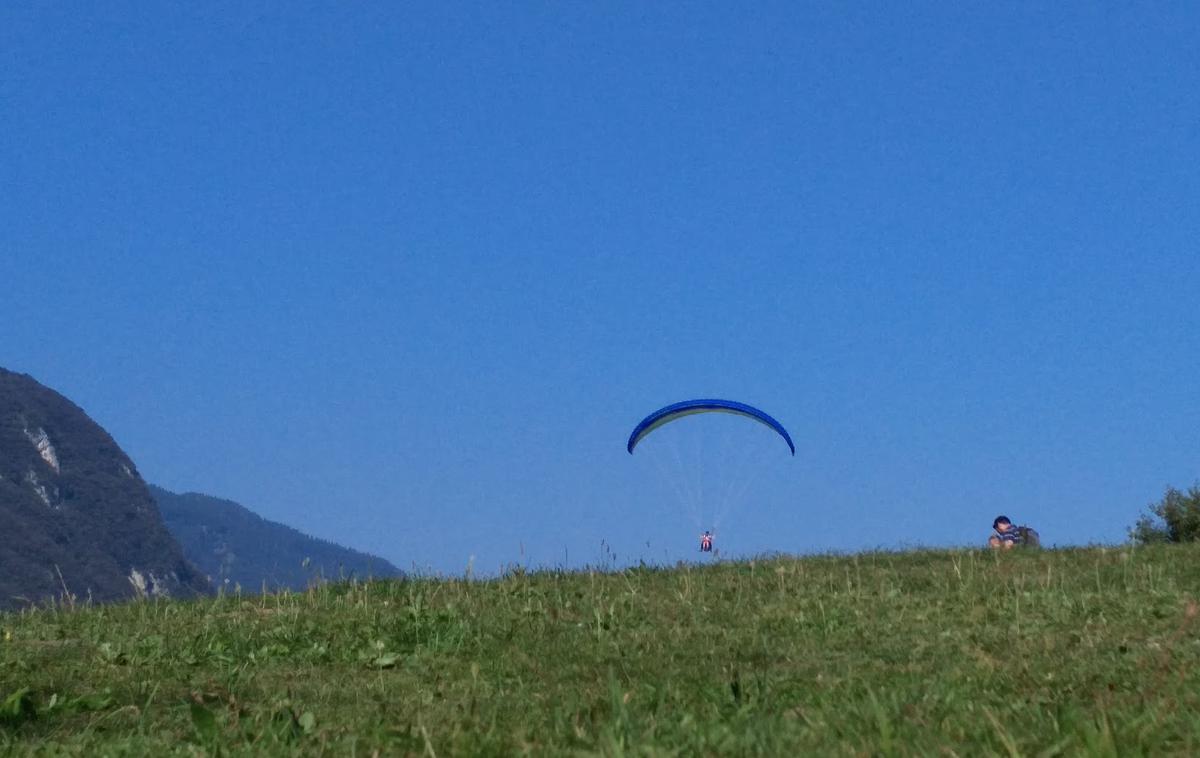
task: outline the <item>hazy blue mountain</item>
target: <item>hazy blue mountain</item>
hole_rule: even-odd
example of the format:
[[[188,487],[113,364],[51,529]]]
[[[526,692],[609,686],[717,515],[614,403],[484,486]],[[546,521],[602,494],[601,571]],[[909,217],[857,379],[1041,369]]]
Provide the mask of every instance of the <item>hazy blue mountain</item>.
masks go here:
[[[284,588],[300,590],[321,579],[384,577],[402,576],[402,572],[386,560],[307,535],[285,525],[264,519],[238,503],[198,493],[177,494],[153,485],[150,489],[158,504],[168,528],[182,546],[186,557],[209,577],[214,585],[251,592]]]
[[[184,553],[166,528],[152,496],[134,464],[108,433],[69,400],[26,375],[0,369],[0,609],[10,609],[52,598],[101,601],[121,600],[137,596],[188,596],[211,591],[208,580],[185,560]]]

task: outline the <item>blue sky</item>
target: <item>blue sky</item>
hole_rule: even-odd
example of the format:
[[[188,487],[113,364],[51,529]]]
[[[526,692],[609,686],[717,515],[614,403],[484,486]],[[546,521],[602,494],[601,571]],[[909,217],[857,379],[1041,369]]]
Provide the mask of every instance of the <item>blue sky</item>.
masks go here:
[[[855,4],[556,4],[46,3],[0,11],[0,366],[28,373],[80,403],[133,457],[149,482],[228,497],[306,531],[432,571],[491,570],[517,560],[535,565],[691,555],[694,525],[662,505],[651,472],[623,449],[629,430],[647,412],[683,397],[726,396],[764,407],[791,429],[798,456],[770,465],[724,546],[733,553],[980,543],[997,512],[1034,524],[1055,544],[1115,541],[1161,489],[1200,477],[1198,289],[1200,273],[1200,14],[1195,5]]]

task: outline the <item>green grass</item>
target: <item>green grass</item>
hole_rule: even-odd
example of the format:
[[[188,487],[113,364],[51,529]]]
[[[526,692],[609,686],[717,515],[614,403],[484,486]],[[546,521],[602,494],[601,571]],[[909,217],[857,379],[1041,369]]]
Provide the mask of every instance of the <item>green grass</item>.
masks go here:
[[[428,579],[332,585],[297,594],[48,610],[0,616],[0,754],[86,755],[241,754],[421,755],[516,754],[695,755],[699,754],[822,755],[1200,755],[1200,546],[1164,546],[1027,552],[930,551],[802,558],[604,573],[518,572],[490,582]]]

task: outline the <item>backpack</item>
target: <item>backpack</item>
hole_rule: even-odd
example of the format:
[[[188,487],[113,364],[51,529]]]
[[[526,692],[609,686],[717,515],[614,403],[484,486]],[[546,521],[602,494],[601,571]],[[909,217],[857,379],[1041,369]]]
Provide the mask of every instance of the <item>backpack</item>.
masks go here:
[[[1040,547],[1040,536],[1036,530],[1031,527],[1022,525],[1017,527],[1018,534],[1021,546],[1030,547]]]

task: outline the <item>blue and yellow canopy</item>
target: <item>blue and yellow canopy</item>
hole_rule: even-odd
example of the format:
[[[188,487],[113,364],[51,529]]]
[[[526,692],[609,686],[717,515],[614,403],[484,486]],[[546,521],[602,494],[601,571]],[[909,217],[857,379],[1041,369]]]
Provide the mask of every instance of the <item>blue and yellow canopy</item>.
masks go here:
[[[791,454],[795,456],[795,446],[786,429],[776,420],[761,410],[740,402],[717,399],[697,399],[675,403],[662,408],[649,415],[636,426],[629,438],[627,450],[631,454],[638,443],[653,431],[666,424],[686,416],[700,413],[715,412],[731,413],[753,419],[771,428],[782,437],[789,447]]]

